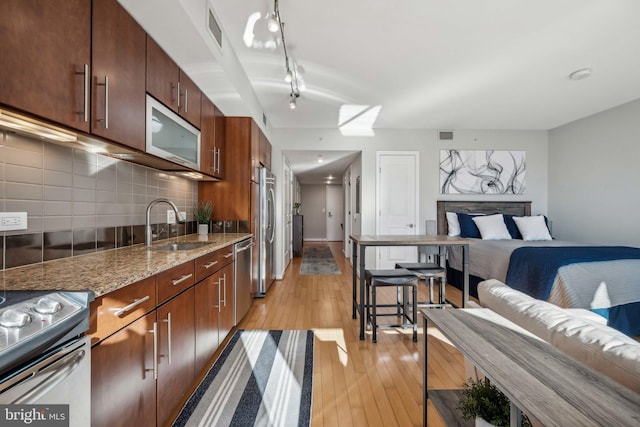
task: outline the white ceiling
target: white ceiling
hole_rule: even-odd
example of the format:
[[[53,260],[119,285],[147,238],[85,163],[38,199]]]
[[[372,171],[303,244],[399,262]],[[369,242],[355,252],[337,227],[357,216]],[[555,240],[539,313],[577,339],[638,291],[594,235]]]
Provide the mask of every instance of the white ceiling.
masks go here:
[[[514,129],[547,130],[640,97],[640,0],[402,0],[278,0],[289,53],[303,69],[304,86],[296,110],[288,109],[289,85],[284,82],[284,55],[281,47],[275,50],[246,48],[242,40],[248,16],[256,11],[265,14],[273,9],[273,0],[158,0],[151,2],[119,0],[227,115],[252,115],[260,118],[263,111],[273,128],[338,128],[338,111],[342,104],[381,105],[381,111],[373,129]],[[224,33],[223,55],[215,46],[206,29],[207,4],[211,5]],[[594,69],[591,78],[572,82],[567,75],[585,66]]]

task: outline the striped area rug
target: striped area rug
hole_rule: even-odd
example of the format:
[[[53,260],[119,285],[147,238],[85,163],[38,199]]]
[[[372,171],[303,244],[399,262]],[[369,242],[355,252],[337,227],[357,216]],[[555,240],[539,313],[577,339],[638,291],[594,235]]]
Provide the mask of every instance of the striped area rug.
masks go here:
[[[198,388],[190,398],[173,425],[182,426],[309,426],[311,417],[314,331],[294,330],[276,331],[250,330],[239,330],[234,335]]]

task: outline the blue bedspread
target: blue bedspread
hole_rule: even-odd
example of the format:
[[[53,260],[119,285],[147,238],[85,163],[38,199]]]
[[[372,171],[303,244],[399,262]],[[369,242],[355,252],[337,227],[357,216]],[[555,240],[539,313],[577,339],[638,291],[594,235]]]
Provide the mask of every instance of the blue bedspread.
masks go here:
[[[555,277],[559,268],[566,265],[574,263],[605,261],[624,259],[640,259],[640,248],[617,246],[566,246],[562,247],[523,247],[515,249],[511,255],[506,280],[506,284],[535,298],[543,300],[548,300]],[[631,335],[640,335],[640,327],[637,310],[639,303],[611,308],[608,322],[611,326]],[[632,315],[633,320],[622,314],[628,310]],[[612,319],[611,314],[615,314]]]

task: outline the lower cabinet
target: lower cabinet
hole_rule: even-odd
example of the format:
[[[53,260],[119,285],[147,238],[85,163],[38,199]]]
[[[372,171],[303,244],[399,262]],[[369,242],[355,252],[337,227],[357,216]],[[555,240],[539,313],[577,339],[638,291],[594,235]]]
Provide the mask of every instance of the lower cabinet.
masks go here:
[[[234,325],[234,311],[235,307],[234,296],[234,264],[232,263],[226,266],[217,273],[221,275],[220,290],[221,295],[219,323],[219,331],[220,341],[222,341],[231,331]]]
[[[220,343],[219,332],[220,294],[219,277],[217,273],[203,280],[195,286],[195,366],[196,372],[201,372],[205,367],[210,358],[217,349]]]
[[[190,389],[195,379],[194,362],[195,339],[194,334],[194,288],[192,287],[157,308],[158,350],[157,411],[157,425],[165,425],[176,408],[176,404],[183,401]]]
[[[156,426],[156,382],[154,368],[154,336],[153,331],[157,313],[153,311],[112,335],[93,348],[91,356],[92,366],[91,373],[92,388],[91,401],[92,427],[137,426]]]
[[[232,330],[234,321],[234,261],[226,248],[219,251],[220,269],[210,268],[211,273],[202,273],[199,282],[172,296],[160,291],[164,285],[176,290],[186,282],[183,278],[194,274],[183,274],[181,278],[170,280],[173,276],[180,277],[184,269],[193,268],[194,262],[185,263],[157,275],[98,298],[92,307],[92,397],[92,427],[109,426],[159,426],[168,425],[195,386],[197,381],[221,343]],[[201,261],[208,261],[204,266],[212,263],[208,256]]]

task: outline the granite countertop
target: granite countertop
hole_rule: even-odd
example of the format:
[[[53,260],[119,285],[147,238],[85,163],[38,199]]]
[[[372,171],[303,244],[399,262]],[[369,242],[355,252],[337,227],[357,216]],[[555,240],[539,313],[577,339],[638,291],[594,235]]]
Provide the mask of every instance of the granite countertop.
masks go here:
[[[0,289],[25,291],[36,290],[93,291],[96,297],[103,295],[214,251],[251,237],[249,233],[227,233],[223,234],[210,234],[205,238],[196,234],[154,242],[153,248],[176,242],[184,243],[208,240],[210,244],[191,250],[172,251],[147,249],[143,244],[104,251],[4,270],[0,279]]]

